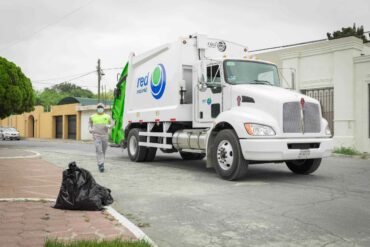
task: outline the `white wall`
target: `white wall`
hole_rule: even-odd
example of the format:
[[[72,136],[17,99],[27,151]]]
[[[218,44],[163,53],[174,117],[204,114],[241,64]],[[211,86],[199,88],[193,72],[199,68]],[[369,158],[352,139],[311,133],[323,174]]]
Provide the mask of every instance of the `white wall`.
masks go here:
[[[81,111],[81,140],[91,140],[93,139],[91,134],[90,134],[88,129],[89,117],[94,114],[96,113],[96,105],[92,105],[94,106],[78,106],[78,111]],[[105,112],[106,114],[111,115],[111,111],[110,109],[106,109]]]
[[[365,56],[361,56],[354,59],[355,71],[355,93],[356,97],[355,104],[355,120],[356,118],[355,127],[355,138],[356,142],[355,145],[360,151],[365,152],[370,152],[370,146],[369,119],[370,111],[369,107],[370,103],[369,99],[370,73],[370,56],[369,55]]]

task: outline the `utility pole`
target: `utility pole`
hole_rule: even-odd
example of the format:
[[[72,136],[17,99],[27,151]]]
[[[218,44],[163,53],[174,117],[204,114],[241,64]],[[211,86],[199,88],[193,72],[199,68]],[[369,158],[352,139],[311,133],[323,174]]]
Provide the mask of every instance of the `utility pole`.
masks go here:
[[[104,103],[106,106],[107,102],[106,104],[107,98],[106,89],[106,85],[104,85]]]
[[[98,59],[97,71],[98,77],[98,103],[100,103],[100,87],[102,74],[100,73],[102,72],[101,69],[100,59]]]
[[[105,86],[101,85],[101,96],[102,94],[101,100],[102,98],[101,102],[104,103],[104,87]]]

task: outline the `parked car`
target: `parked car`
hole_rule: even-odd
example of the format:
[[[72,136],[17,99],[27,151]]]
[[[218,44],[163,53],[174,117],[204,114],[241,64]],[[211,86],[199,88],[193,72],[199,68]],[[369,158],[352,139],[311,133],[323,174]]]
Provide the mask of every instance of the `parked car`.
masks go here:
[[[20,140],[20,135],[18,131],[14,128],[3,127],[1,128],[0,129],[0,138],[3,140],[7,140],[5,139],[12,140]]]
[[[6,128],[7,127],[0,126],[0,138],[2,141],[3,137],[3,132]]]

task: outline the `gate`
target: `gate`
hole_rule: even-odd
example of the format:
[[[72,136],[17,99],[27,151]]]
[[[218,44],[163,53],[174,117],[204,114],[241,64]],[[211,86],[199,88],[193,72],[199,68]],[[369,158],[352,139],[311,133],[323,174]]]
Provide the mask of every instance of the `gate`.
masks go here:
[[[319,89],[301,90],[302,94],[304,94],[308,96],[316,99],[320,102],[323,118],[324,118],[328,121],[329,127],[332,133],[333,136],[334,134],[334,109],[333,105],[334,93],[334,89],[332,88],[321,88]]]
[[[68,139],[76,139],[76,115],[69,115],[68,118]]]
[[[63,138],[63,117],[61,116],[56,116],[55,119],[55,138]]]

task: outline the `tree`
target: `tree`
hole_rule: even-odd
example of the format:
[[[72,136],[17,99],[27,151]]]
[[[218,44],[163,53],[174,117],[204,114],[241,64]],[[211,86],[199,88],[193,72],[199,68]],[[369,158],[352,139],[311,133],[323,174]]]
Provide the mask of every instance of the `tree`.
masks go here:
[[[354,36],[363,40],[364,44],[365,43],[369,42],[364,34],[364,29],[362,25],[360,27],[356,28],[356,24],[354,22],[353,27],[349,27],[343,28],[340,30],[335,31],[331,34],[329,31],[327,34],[327,36],[329,40],[341,38],[345,37]]]
[[[70,96],[77,97],[92,98],[94,95],[90,90],[81,88],[81,87],[74,84],[68,82],[64,82],[53,86],[51,89],[52,89],[59,93],[65,93],[69,95]]]
[[[105,92],[103,91],[102,91],[100,96],[102,101],[107,100],[113,100],[114,98],[114,90],[110,89],[109,90]],[[96,94],[95,93],[94,98],[98,98],[98,95]]]
[[[25,76],[20,68],[13,63],[4,58],[0,57],[0,120],[12,114],[20,114],[24,112],[28,112],[34,110],[34,105],[35,97],[33,92],[32,85],[30,79]]]
[[[54,90],[49,88],[45,88],[44,90],[35,92],[36,96],[36,105],[40,105],[44,106],[45,110],[50,109],[51,104],[52,105],[56,105],[59,101],[65,97],[70,96],[68,95],[63,93],[59,93]]]
[[[36,104],[41,105],[43,105],[46,109],[50,108],[51,105],[55,105],[62,99],[66,97],[77,97],[92,98],[95,96],[94,95],[90,90],[81,88],[81,87],[71,83],[67,82],[64,82],[59,84],[55,85],[50,88],[45,88],[44,90],[35,92],[36,98]]]

